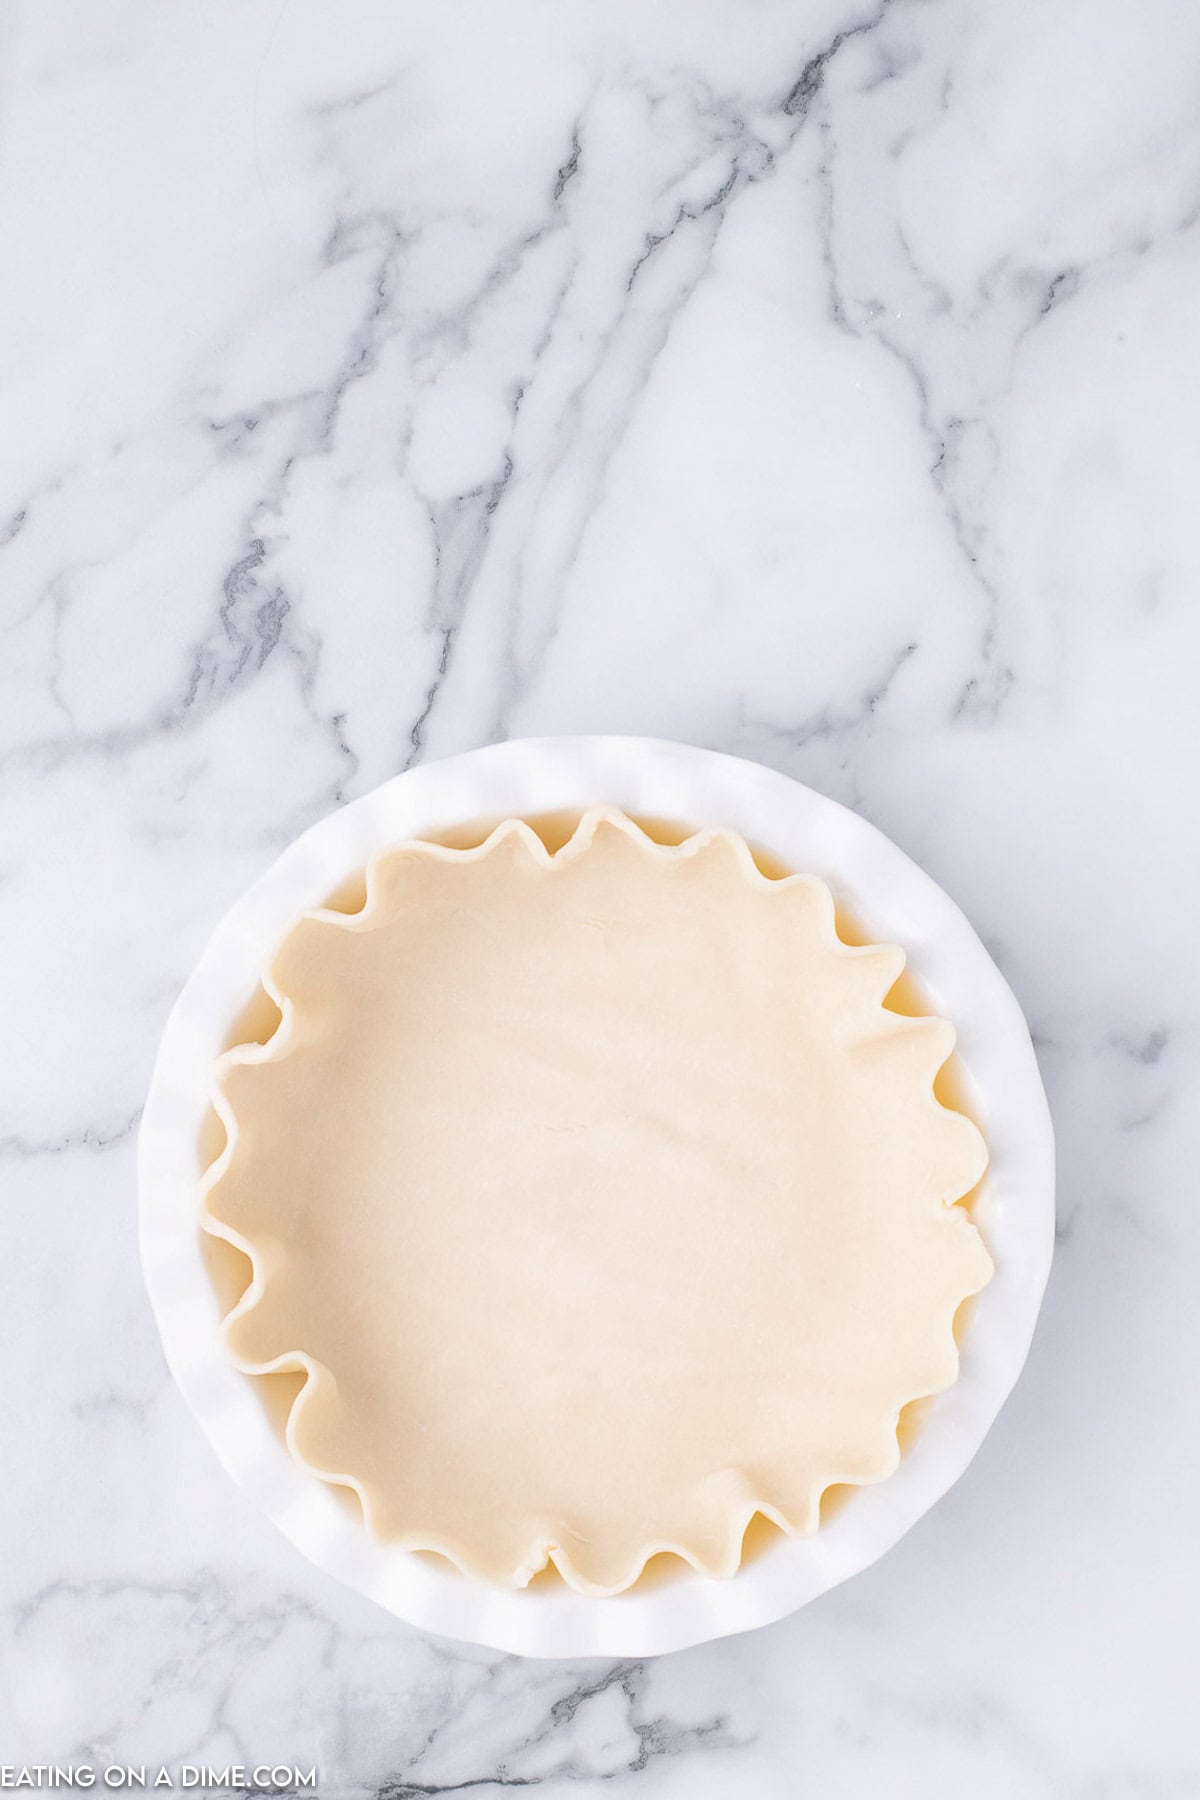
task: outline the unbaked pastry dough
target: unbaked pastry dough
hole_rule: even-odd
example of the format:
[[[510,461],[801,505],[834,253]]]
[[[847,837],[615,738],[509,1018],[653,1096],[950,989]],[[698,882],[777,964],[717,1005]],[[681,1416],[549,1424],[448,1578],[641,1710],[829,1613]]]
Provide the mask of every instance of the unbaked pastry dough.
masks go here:
[[[267,1045],[240,1045],[221,1061],[215,1101],[229,1140],[204,1181],[204,1225],[249,1255],[254,1277],[224,1326],[229,1352],[246,1372],[305,1371],[287,1423],[290,1450],[310,1471],[357,1491],[369,1531],[379,1540],[443,1553],[471,1575],[520,1586],[550,1559],[571,1587],[596,1594],[626,1589],[652,1554],[670,1550],[706,1574],[732,1574],[756,1511],[793,1534],[814,1529],[827,1486],[876,1482],[897,1466],[899,1409],[956,1378],[955,1311],[990,1278],[991,1260],[961,1200],[980,1178],[987,1157],[976,1126],[935,1099],[932,1083],[954,1044],[950,1024],[884,1010],[905,958],[896,947],[844,945],[828,887],[810,876],[767,879],[736,834],[708,830],[673,848],[655,844],[619,811],[596,808],[554,856],[526,824],[510,820],[474,850],[408,842],[371,864],[363,912],[310,912],[288,934],[263,981],[283,1016]]]

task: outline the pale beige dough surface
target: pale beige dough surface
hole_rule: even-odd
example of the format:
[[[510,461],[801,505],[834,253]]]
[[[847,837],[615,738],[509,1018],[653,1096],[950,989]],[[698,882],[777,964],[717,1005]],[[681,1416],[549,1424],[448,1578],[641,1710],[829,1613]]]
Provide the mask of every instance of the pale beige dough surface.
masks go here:
[[[710,1573],[732,1573],[756,1509],[794,1533],[813,1529],[827,1485],[878,1481],[896,1466],[898,1409],[956,1378],[955,1310],[990,1277],[990,1259],[960,1200],[982,1175],[986,1152],[976,1127],[935,1100],[932,1080],[953,1046],[951,1026],[883,1010],[904,958],[894,947],[848,948],[837,939],[829,889],[807,876],[768,881],[733,834],[707,832],[674,849],[655,845],[619,813],[597,808],[553,858],[527,826],[510,821],[475,851],[404,845],[373,864],[363,913],[306,915],[285,940],[265,980],[284,1017],[268,1046],[241,1046],[222,1061],[217,1101],[230,1141],[204,1182],[205,1225],[251,1254],[255,1279],[225,1325],[229,1350],[244,1370],[307,1369],[287,1427],[293,1455],[316,1472],[355,1487],[374,1536],[448,1554],[468,1573],[520,1585],[550,1557],[569,1584],[592,1593],[619,1591],[664,1547]]]

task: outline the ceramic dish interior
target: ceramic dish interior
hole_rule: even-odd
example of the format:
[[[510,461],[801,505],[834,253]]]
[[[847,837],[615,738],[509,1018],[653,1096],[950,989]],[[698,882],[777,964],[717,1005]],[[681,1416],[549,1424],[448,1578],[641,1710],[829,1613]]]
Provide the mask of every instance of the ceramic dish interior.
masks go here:
[[[1024,1362],[1049,1267],[1053,1238],[1053,1149],[1048,1113],[1028,1031],[1016,1002],[968,924],[942,891],[872,827],[842,807],[759,765],[683,746],[618,737],[516,741],[410,771],[321,822],[293,844],[223,921],[173,1010],[160,1048],[140,1137],[141,1243],[146,1280],[172,1373],[229,1472],[308,1558],[412,1624],[463,1640],[540,1655],[643,1655],[681,1647],[779,1618],[877,1559],[949,1487],[970,1461]],[[215,1062],[251,1001],[270,954],[300,911],[322,903],[381,850],[408,837],[435,835],[506,816],[568,815],[605,801],[638,818],[731,827],[782,867],[819,875],[874,937],[903,945],[929,1006],[955,1022],[964,1102],[984,1128],[992,1162],[972,1208],[996,1260],[996,1276],[975,1303],[962,1339],[959,1381],[927,1403],[896,1472],[879,1485],[854,1491],[809,1538],[768,1537],[731,1579],[644,1579],[622,1594],[596,1598],[548,1581],[506,1591],[466,1578],[441,1561],[371,1541],[341,1498],[293,1463],[259,1393],[227,1360],[218,1335],[223,1310],[198,1224],[197,1191]]]

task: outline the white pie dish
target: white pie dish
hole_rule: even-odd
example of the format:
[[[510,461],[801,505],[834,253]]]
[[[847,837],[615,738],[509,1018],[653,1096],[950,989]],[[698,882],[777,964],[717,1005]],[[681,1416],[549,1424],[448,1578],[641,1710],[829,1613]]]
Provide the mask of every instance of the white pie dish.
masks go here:
[[[649,739],[567,738],[512,742],[408,771],[324,820],[296,841],[226,915],[171,1013],[157,1059],[140,1134],[141,1244],[145,1277],[171,1371],[227,1470],[309,1559],[412,1624],[453,1637],[534,1655],[647,1655],[679,1648],[779,1618],[874,1561],[940,1497],[969,1463],[1023,1365],[1047,1276],[1053,1243],[1053,1142],[1044,1092],[1021,1010],[982,945],[952,902],[888,840],[851,812],[774,772],[739,759]],[[198,1214],[199,1140],[210,1102],[212,1068],[272,952],[299,911],[320,903],[379,850],[406,838],[483,820],[578,810],[606,800],[637,817],[732,827],[788,867],[822,876],[879,939],[902,944],[930,1005],[957,1025],[959,1062],[990,1147],[991,1167],[973,1207],[997,1266],[964,1331],[959,1381],[931,1402],[895,1474],[852,1495],[812,1537],[774,1540],[728,1581],[692,1575],[598,1599],[552,1583],[514,1591],[491,1588],[405,1551],[373,1542],[333,1493],[292,1461],[251,1385],[227,1358],[219,1339],[220,1308],[203,1256]]]

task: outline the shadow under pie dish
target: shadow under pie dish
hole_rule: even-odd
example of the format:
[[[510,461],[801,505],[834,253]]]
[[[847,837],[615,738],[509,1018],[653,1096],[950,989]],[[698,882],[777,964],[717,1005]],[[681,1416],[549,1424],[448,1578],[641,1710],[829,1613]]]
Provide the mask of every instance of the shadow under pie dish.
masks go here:
[[[715,827],[664,845],[614,806],[591,806],[555,849],[517,817],[468,849],[413,838],[373,856],[358,909],[311,908],[283,938],[262,976],[279,1021],[266,1042],[235,1045],[218,1063],[215,1102],[228,1141],[201,1181],[203,1226],[247,1256],[253,1278],[223,1324],[224,1346],[245,1373],[303,1375],[285,1420],[289,1451],[304,1468],[353,1492],[373,1540],[445,1556],[471,1577],[518,1589],[548,1564],[580,1595],[620,1595],[664,1552],[711,1578],[733,1575],[756,1513],[791,1535],[817,1531],[826,1490],[882,1482],[898,1465],[901,1411],[956,1380],[955,1315],[991,1278],[992,1260],[966,1204],[987,1163],[980,1130],[933,1090],[955,1044],[950,1024],[888,1007],[905,959],[892,945],[842,941],[830,888],[817,876],[764,874],[739,832]]]

